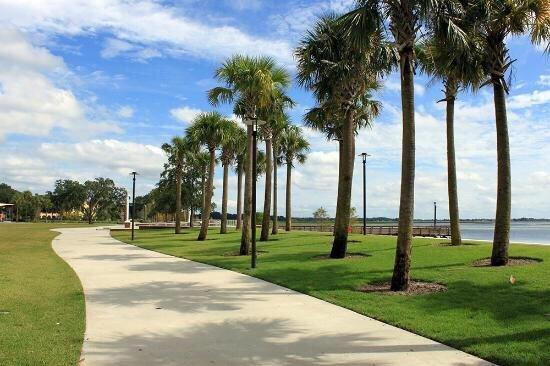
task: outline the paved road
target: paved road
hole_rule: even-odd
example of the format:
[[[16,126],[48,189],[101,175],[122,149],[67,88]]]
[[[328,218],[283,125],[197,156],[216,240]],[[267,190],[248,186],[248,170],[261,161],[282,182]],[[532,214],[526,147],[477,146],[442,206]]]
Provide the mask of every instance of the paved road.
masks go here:
[[[116,241],[109,236],[108,230],[93,228],[59,229],[62,234],[52,241],[54,250],[71,265],[81,279],[86,298],[86,331],[82,357],[86,366],[115,365],[220,365],[224,366],[235,365],[410,365],[490,365],[485,361],[430,340],[325,302],[252,277],[206,265],[149,251]]]

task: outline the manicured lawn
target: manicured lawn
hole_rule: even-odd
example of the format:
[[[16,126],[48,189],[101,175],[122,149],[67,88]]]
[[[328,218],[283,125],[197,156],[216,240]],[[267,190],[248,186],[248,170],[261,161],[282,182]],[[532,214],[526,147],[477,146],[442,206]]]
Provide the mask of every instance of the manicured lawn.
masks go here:
[[[69,266],[52,251],[51,241],[58,234],[48,230],[55,227],[73,227],[78,225],[50,224],[25,224],[0,224],[0,365],[76,365],[79,359],[85,326],[85,310],[84,297],[79,279]]]
[[[329,252],[331,240],[330,234],[305,232],[281,233],[265,243],[258,243],[259,250],[267,251],[259,256],[257,270],[249,269],[249,257],[232,256],[238,249],[240,236],[237,232],[221,236],[211,229],[207,242],[196,242],[196,231],[175,235],[169,230],[137,232],[135,244],[141,247],[210,264],[255,276],[331,302],[436,340],[503,365],[550,365],[550,247],[521,245],[511,245],[511,256],[525,256],[539,258],[544,262],[531,265],[502,268],[471,267],[472,260],[489,257],[491,249],[489,244],[469,243],[460,247],[448,247],[445,240],[414,239],[412,277],[417,280],[431,281],[445,284],[448,288],[447,292],[412,296],[364,293],[356,290],[363,284],[390,280],[393,266],[395,237],[352,235],[351,239],[358,241],[349,245],[349,252],[369,254],[369,257],[341,260],[318,260],[311,257]],[[129,242],[129,232],[113,232],[115,238]],[[517,279],[515,284],[509,283],[510,274]]]

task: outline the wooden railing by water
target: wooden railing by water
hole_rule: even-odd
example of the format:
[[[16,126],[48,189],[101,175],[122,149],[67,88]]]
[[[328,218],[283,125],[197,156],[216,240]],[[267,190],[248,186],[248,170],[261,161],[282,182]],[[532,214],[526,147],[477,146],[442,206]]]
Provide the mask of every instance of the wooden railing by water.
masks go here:
[[[413,236],[432,237],[450,237],[450,226],[417,226],[413,228]],[[392,235],[396,236],[398,232],[398,226],[366,226],[366,234],[383,235]],[[292,230],[301,231],[326,232],[333,232],[333,225],[303,225],[300,224],[296,225],[292,225]],[[361,234],[363,231],[363,227],[355,225],[351,227],[351,233]],[[280,226],[283,231],[285,226]]]

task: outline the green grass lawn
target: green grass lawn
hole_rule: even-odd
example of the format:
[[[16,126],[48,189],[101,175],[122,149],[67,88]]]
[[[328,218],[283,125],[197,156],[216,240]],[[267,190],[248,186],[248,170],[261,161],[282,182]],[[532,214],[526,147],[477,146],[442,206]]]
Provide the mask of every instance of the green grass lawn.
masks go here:
[[[266,251],[258,257],[258,268],[250,270],[248,257],[230,256],[238,250],[240,234],[232,233],[221,236],[211,229],[207,242],[196,242],[196,231],[175,235],[169,230],[137,232],[136,245],[148,249],[222,267],[257,277],[314,296],[422,335],[503,365],[550,365],[550,247],[530,245],[511,245],[510,255],[540,258],[543,262],[531,265],[502,268],[471,267],[472,261],[488,257],[491,251],[490,244],[469,243],[460,247],[447,246],[445,240],[414,239],[412,271],[412,279],[443,283],[449,288],[446,292],[412,296],[366,293],[356,291],[360,285],[390,280],[392,271],[396,238],[392,237],[351,235],[350,239],[358,242],[350,243],[349,252],[368,254],[369,257],[340,260],[318,260],[311,257],[330,252],[331,234],[305,232],[281,233],[267,242],[258,243],[259,250]],[[129,232],[112,232],[115,238],[129,242]],[[518,279],[514,285],[509,282],[510,274]]]
[[[57,227],[74,227],[83,225],[51,224],[17,224],[0,224],[0,365],[76,365],[79,359],[85,326],[85,310],[84,297],[79,279],[69,266],[55,254],[51,246],[51,241],[58,234],[48,230]]]

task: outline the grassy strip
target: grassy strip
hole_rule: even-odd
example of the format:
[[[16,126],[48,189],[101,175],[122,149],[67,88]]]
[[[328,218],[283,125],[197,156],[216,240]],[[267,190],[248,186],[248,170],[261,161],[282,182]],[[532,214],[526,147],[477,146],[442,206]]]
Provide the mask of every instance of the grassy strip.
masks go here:
[[[78,225],[52,224],[21,224],[0,224],[0,365],[76,365],[79,359],[85,327],[85,306],[83,292],[79,279],[69,266],[55,254],[51,246],[51,241],[58,234],[48,230],[57,227],[73,227]]]
[[[503,365],[550,365],[550,247],[530,245],[512,245],[510,251],[513,256],[539,257],[543,262],[531,265],[501,268],[472,267],[472,261],[490,256],[490,244],[469,243],[460,247],[451,247],[446,240],[414,239],[412,273],[414,279],[442,283],[449,288],[445,292],[412,296],[365,293],[356,290],[362,285],[390,280],[392,272],[395,246],[395,237],[352,235],[348,251],[371,256],[340,260],[319,260],[312,257],[328,253],[331,241],[330,234],[305,232],[281,233],[269,241],[258,244],[259,250],[266,251],[259,256],[257,270],[249,269],[249,257],[232,256],[239,248],[239,233],[219,235],[212,229],[206,242],[196,242],[196,232],[175,235],[169,230],[137,232],[137,239],[132,243],[144,248],[211,264],[257,277],[314,296],[422,335]],[[111,234],[117,239],[129,242],[129,232],[118,232]],[[515,284],[509,283],[510,274],[517,279]]]

